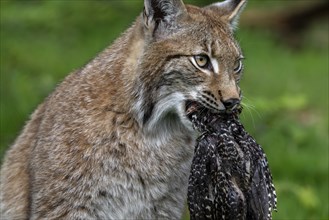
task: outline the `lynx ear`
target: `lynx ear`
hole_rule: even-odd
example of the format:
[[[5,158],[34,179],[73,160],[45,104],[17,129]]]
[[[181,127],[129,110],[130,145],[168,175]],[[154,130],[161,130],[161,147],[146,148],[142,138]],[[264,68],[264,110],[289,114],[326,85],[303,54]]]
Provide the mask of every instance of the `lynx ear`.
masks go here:
[[[246,4],[247,0],[228,0],[221,2],[212,4],[212,5],[206,7],[206,9],[212,10],[216,11],[216,13],[220,14],[224,20],[225,20],[230,24],[232,29],[236,29],[238,21],[240,14],[244,8]]]
[[[184,3],[180,0],[144,0],[144,10],[143,17],[144,23],[147,29],[151,29],[154,33],[157,29],[157,31],[163,34],[167,31],[167,33],[171,29],[176,26],[179,18],[183,15],[187,13]]]

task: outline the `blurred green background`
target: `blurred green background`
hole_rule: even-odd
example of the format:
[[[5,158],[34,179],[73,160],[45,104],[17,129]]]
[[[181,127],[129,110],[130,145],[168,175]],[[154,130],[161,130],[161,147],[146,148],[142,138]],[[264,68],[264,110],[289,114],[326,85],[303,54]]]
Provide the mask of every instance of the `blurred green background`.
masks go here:
[[[251,0],[241,20],[241,26],[236,36],[245,53],[245,72],[242,82],[245,109],[241,117],[247,129],[263,147],[268,157],[278,195],[278,212],[274,214],[274,219],[299,220],[309,219],[320,220],[329,219],[328,208],[328,47],[328,17],[314,20],[300,32],[289,33],[285,30],[272,28],[273,21],[280,19],[282,13],[273,18],[260,17],[253,20],[252,15],[272,14],[273,10],[288,12],[292,12],[296,6],[315,1],[276,1],[272,0],[256,1]],[[112,42],[132,23],[143,7],[141,0],[102,1],[78,0],[21,1],[1,0],[0,15],[0,52],[1,90],[0,103],[0,158],[2,159],[5,151],[19,133],[31,113],[68,73],[82,66]],[[189,1],[184,2],[205,5],[213,1]],[[267,24],[252,25],[252,21],[272,21]],[[188,220],[188,213],[183,217]]]

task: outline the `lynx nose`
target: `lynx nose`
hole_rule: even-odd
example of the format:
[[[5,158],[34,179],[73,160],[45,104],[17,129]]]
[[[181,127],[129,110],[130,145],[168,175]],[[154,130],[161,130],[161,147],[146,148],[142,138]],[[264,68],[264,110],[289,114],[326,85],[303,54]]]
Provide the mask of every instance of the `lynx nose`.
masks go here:
[[[240,103],[240,99],[232,98],[224,101],[222,101],[222,102],[226,109],[229,110],[233,109],[233,108]]]

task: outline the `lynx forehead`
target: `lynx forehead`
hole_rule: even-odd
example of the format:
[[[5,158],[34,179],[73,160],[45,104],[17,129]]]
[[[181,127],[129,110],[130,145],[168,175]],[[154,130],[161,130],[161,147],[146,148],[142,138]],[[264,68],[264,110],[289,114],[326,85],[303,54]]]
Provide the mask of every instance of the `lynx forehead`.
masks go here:
[[[228,3],[211,5],[205,8],[199,8],[192,6],[175,5],[182,8],[179,13],[175,14],[175,20],[170,15],[165,21],[157,23],[157,27],[156,32],[153,32],[152,39],[147,45],[148,49],[143,52],[141,62],[144,72],[140,73],[139,77],[143,78],[138,84],[136,95],[139,98],[134,107],[137,117],[144,127],[151,131],[164,116],[171,112],[180,117],[178,119],[185,123],[185,109],[184,102],[191,100],[199,102],[208,108],[218,111],[225,111],[234,108],[239,104],[241,97],[241,93],[238,85],[243,67],[242,62],[243,56],[239,46],[233,37],[233,30],[234,30],[238,13],[243,7],[245,1],[231,1],[230,4],[235,4],[234,10],[235,16],[226,14],[228,9],[224,9],[218,6],[227,6]],[[158,102],[152,101],[150,94],[157,94],[162,97],[165,97],[166,102],[162,102],[157,96]],[[147,18],[152,15],[148,15],[149,10],[145,10],[144,17]],[[153,30],[154,27],[146,23],[146,28]],[[151,82],[146,79],[151,75],[154,77]],[[150,72],[146,71],[149,67],[153,67]],[[157,65],[154,67],[154,60],[157,60]]]
[[[229,0],[204,7],[186,5],[180,0],[144,0],[144,10],[131,27],[126,31],[118,39],[84,67],[70,74],[34,112],[20,135],[7,152],[1,169],[0,210],[2,219],[179,219],[183,211],[187,193],[188,176],[194,149],[195,135],[186,114],[188,102],[196,102],[216,112],[234,110],[239,104],[241,96],[238,84],[243,70],[241,49],[233,37],[239,15],[245,4],[246,0]]]

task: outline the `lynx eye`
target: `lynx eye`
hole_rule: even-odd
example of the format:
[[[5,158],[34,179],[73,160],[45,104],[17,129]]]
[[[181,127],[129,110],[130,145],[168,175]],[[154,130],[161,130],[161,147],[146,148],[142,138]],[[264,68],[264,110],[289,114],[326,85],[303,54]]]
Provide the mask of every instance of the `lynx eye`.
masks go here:
[[[234,72],[236,73],[240,73],[242,69],[243,66],[242,63],[241,59],[240,59],[236,61],[234,67]]]
[[[201,68],[206,68],[209,64],[210,61],[208,56],[206,55],[198,55],[194,56],[194,59],[197,65]]]

